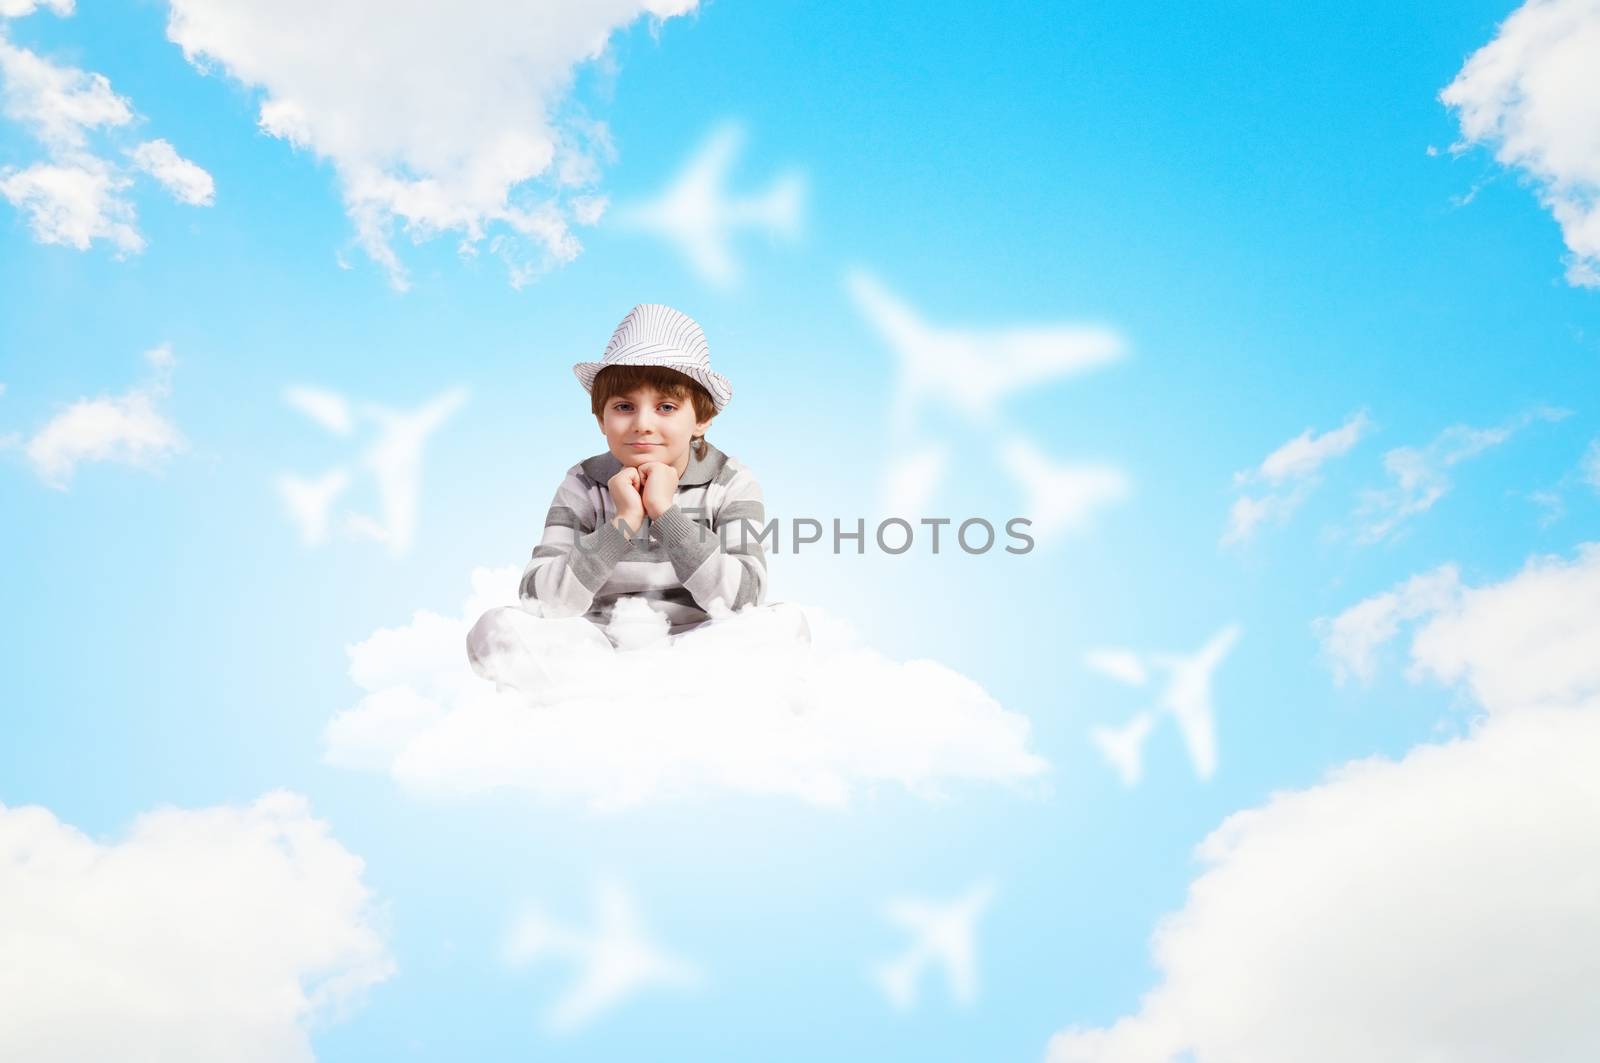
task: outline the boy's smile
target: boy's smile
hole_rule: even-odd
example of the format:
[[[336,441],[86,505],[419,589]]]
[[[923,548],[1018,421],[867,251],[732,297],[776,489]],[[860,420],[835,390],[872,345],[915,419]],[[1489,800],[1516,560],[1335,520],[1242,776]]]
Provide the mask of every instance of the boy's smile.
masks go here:
[[[693,406],[689,401],[661,393],[648,386],[642,386],[626,394],[613,396],[607,401],[599,419],[601,429],[607,440],[610,452],[625,466],[636,466],[649,462],[660,462],[670,465],[681,475],[686,471],[689,458],[689,445],[694,436],[704,433],[710,422],[696,422]]]

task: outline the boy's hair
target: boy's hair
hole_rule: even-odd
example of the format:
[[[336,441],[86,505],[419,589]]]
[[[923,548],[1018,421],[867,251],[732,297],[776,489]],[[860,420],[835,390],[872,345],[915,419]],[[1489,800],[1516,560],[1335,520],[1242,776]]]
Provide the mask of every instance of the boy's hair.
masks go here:
[[[591,406],[596,419],[600,418],[605,405],[611,398],[629,393],[640,387],[649,387],[669,397],[689,402],[693,408],[696,422],[710,421],[717,415],[714,400],[704,387],[687,375],[663,366],[639,365],[611,365],[603,368],[595,375],[591,390]],[[704,458],[707,446],[702,434],[692,439],[697,457]]]

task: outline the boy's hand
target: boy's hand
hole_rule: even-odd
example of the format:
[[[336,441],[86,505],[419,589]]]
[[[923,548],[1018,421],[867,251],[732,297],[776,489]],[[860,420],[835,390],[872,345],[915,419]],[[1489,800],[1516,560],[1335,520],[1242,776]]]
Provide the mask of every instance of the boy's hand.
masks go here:
[[[653,519],[659,517],[674,504],[679,475],[674,467],[664,462],[646,462],[637,467],[642,479],[641,495],[644,512]]]
[[[629,537],[638,531],[644,520],[645,512],[640,491],[643,481],[640,468],[625,466],[608,481],[608,487],[619,519],[626,524]]]

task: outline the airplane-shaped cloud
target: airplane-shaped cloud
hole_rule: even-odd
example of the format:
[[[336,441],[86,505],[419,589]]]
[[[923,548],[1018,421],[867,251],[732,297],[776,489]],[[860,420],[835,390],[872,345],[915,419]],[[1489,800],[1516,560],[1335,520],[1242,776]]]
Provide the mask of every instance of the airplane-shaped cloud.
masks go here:
[[[1124,784],[1128,786],[1136,785],[1142,777],[1142,755],[1143,745],[1154,726],[1154,717],[1149,712],[1141,712],[1121,728],[1098,726],[1090,729],[1090,737],[1105,758],[1118,772]]]
[[[728,793],[794,798],[825,807],[844,808],[858,791],[892,787],[938,799],[947,785],[962,782],[1019,783],[1047,771],[1048,764],[1028,748],[1028,719],[1003,708],[978,683],[932,660],[894,661],[864,644],[848,623],[811,606],[804,609],[813,637],[809,645],[756,637],[733,642],[650,644],[614,653],[603,662],[608,680],[549,691],[536,703],[473,674],[464,655],[467,631],[486,609],[515,603],[520,566],[473,572],[473,594],[458,617],[419,610],[407,625],[379,630],[349,649],[351,677],[364,693],[358,703],[333,717],[323,732],[327,760],[343,766],[382,771],[414,790],[450,794],[512,787],[553,799],[576,799],[603,813],[688,795]],[[646,700],[635,695],[642,688],[657,692]]]
[[[872,977],[896,1008],[906,1009],[916,1005],[918,981],[925,970],[936,967],[943,970],[952,997],[961,1005],[970,1005],[976,998],[978,989],[974,944],[976,923],[993,898],[995,889],[992,883],[982,881],[952,903],[903,898],[891,901],[885,908],[886,918],[914,936],[911,945],[900,956],[875,968]]]
[[[739,268],[731,249],[735,233],[745,229],[793,239],[799,233],[806,182],[803,174],[788,171],[775,179],[765,194],[737,199],[727,193],[728,173],[745,137],[741,126],[728,121],[712,131],[665,191],[651,201],[620,205],[612,212],[612,224],[619,228],[652,233],[672,243],[707,282],[728,288],[739,280]]]
[[[1208,780],[1215,772],[1217,761],[1214,714],[1211,689],[1213,673],[1235,644],[1241,632],[1237,625],[1228,625],[1218,631],[1193,654],[1153,653],[1138,654],[1124,649],[1098,649],[1086,654],[1085,663],[1093,669],[1130,685],[1143,685],[1146,668],[1164,671],[1169,677],[1157,700],[1158,707],[1170,713],[1177,723],[1197,777]],[[1151,726],[1143,713],[1121,729],[1100,727],[1091,731],[1091,739],[1118,771],[1126,785],[1136,784],[1142,773],[1140,751]]]
[[[1025,495],[1025,512],[1032,520],[1031,532],[1041,541],[1063,531],[1081,531],[1100,510],[1126,499],[1132,491],[1129,478],[1120,468],[1105,462],[1053,462],[1030,443],[1020,438],[1011,438],[1001,446],[1001,455],[1008,471]]]
[[[1332,768],[1309,787],[1277,790],[1257,805],[1231,814],[1197,846],[1194,856],[1203,869],[1183,893],[1182,907],[1159,918],[1149,953],[1156,978],[1127,1013],[1071,1025],[1051,1040],[1047,1063],[1123,1063],[1182,1059],[1348,1063],[1353,1060],[1576,1061],[1600,1056],[1600,1010],[1595,1009],[1595,956],[1600,953],[1600,852],[1595,829],[1600,783],[1600,543],[1585,543],[1571,557],[1533,556],[1510,578],[1474,586],[1460,581],[1455,564],[1415,575],[1385,594],[1344,611],[1330,629],[1363,632],[1346,649],[1399,635],[1398,620],[1413,623],[1406,677],[1454,689],[1453,712],[1471,712],[1471,727],[1398,756],[1366,755]]]
[[[597,884],[593,901],[595,927],[589,932],[557,924],[536,908],[526,909],[513,925],[504,949],[507,961],[517,967],[551,956],[570,960],[579,967],[573,983],[549,1009],[544,1020],[551,1032],[573,1032],[641,991],[657,987],[696,988],[704,981],[697,967],[666,952],[646,936],[634,900],[620,884],[608,881]]]
[[[985,328],[934,326],[864,269],[855,268],[846,272],[846,288],[869,324],[895,353],[899,373],[892,419],[898,436],[907,433],[917,407],[926,401],[941,403],[981,424],[989,422],[1000,400],[1022,389],[1057,378],[1080,374],[1123,358],[1127,348],[1123,336],[1111,327],[1086,324],[1055,324]]]
[[[466,390],[458,388],[436,395],[414,411],[397,411],[372,403],[360,404],[358,418],[348,400],[334,392],[295,386],[286,390],[285,401],[336,435],[350,435],[357,420],[377,426],[378,433],[373,443],[363,452],[356,464],[370,473],[377,492],[382,519],[363,513],[347,512],[339,526],[348,535],[384,543],[396,557],[404,554],[412,542],[419,507],[420,475],[423,448],[429,437],[466,401]],[[312,479],[285,472],[276,480],[279,494],[304,543],[314,546],[327,540],[334,504],[353,481],[352,468],[340,466]]]
[[[887,471],[883,493],[885,511],[898,514],[913,513],[932,499],[949,464],[945,449],[917,441],[919,415],[929,405],[948,407],[983,429],[993,428],[997,406],[1010,395],[1051,380],[1082,373],[1123,358],[1127,342],[1114,328],[1091,324],[1054,324],[981,328],[934,325],[867,271],[857,268],[846,271],[846,288],[864,317],[894,353],[898,366],[887,422],[896,457]],[[1127,497],[1130,480],[1119,468],[1105,463],[1048,461],[1032,443],[1012,437],[1001,444],[999,456],[1026,492],[1038,535],[1085,526],[1096,510]]]

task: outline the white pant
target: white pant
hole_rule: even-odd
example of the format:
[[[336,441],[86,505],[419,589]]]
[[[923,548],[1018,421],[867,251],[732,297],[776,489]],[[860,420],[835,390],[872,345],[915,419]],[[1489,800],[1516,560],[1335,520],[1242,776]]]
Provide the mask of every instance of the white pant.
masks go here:
[[[475,623],[466,638],[467,655],[475,673],[500,685],[512,687],[531,694],[594,679],[616,652],[626,652],[632,647],[621,643],[615,648],[605,632],[584,617],[548,618],[534,615],[514,605],[489,609]],[[664,639],[668,646],[691,644],[699,651],[725,644],[731,648],[749,646],[751,638],[809,645],[811,631],[803,611],[793,603],[779,602],[744,609],[730,616],[715,618]]]

